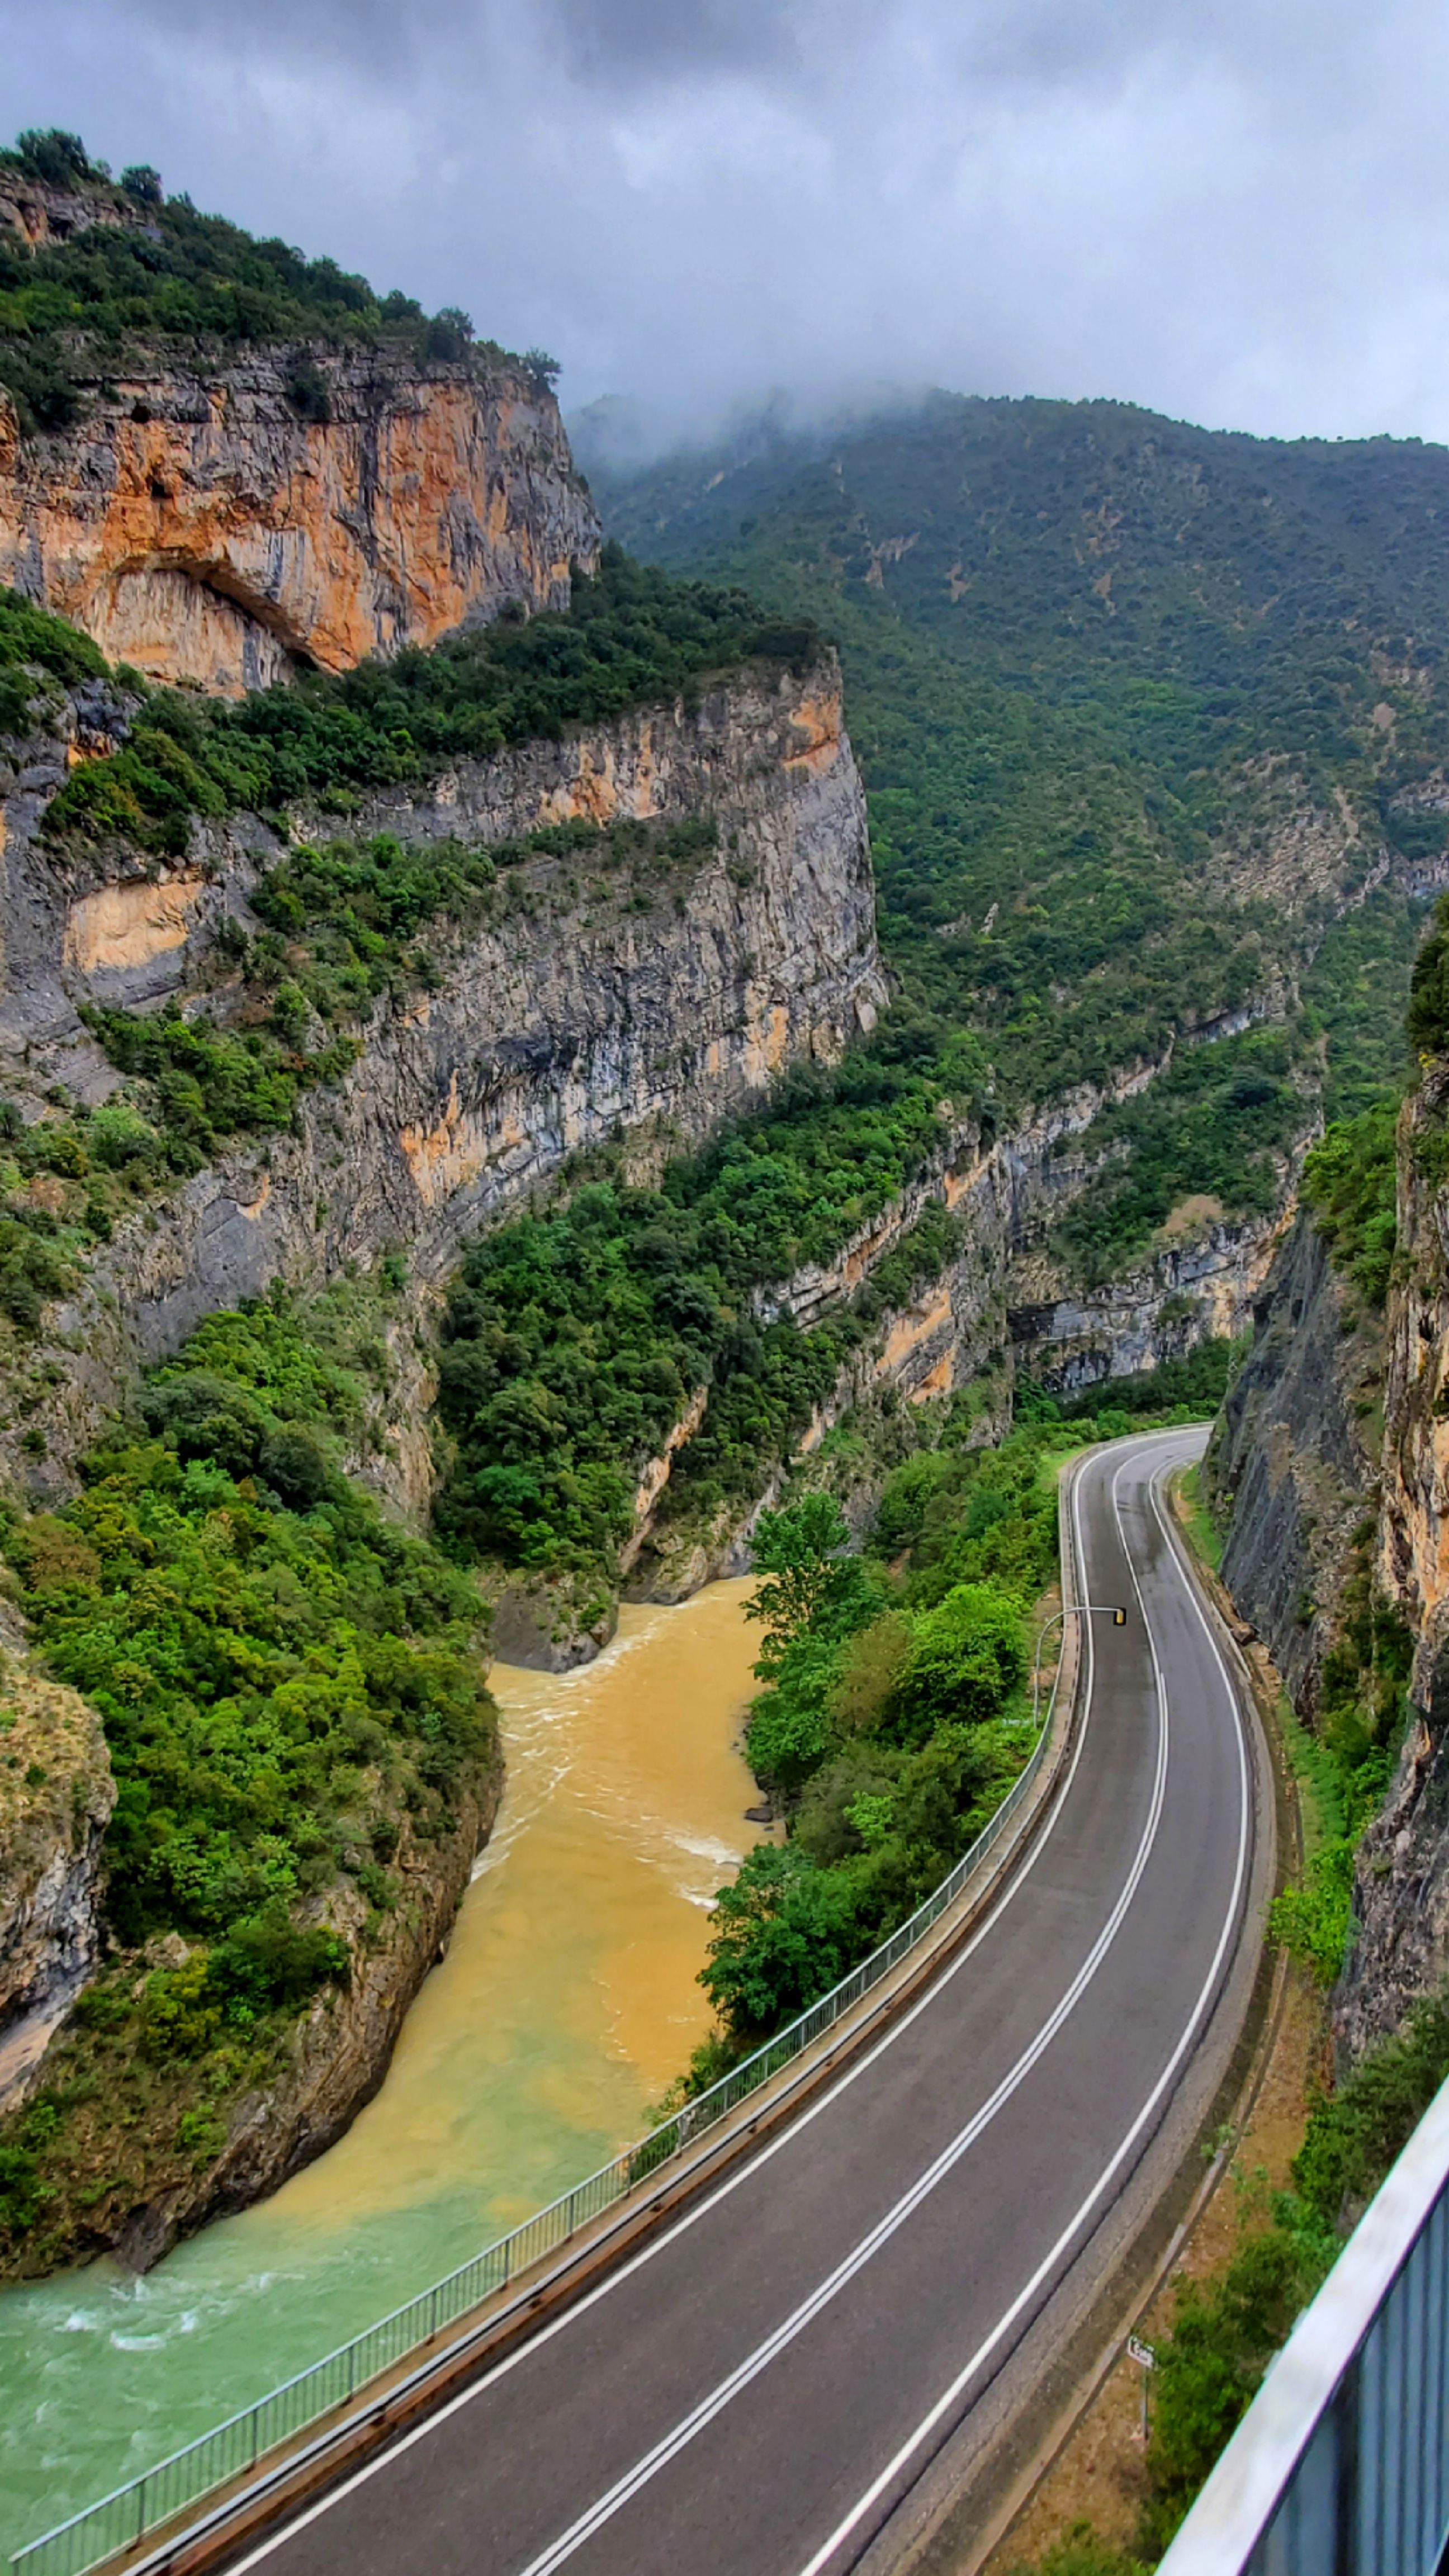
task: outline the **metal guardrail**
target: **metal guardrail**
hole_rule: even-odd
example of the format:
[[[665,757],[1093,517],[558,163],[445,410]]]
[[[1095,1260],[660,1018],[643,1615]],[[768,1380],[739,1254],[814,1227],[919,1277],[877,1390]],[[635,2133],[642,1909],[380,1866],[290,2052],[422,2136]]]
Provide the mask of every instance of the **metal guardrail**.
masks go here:
[[[1057,1683],[1030,1759],[987,1824],[942,1883],[892,1936],[785,2030],[643,2139],[439,2282],[272,2392],[14,2553],[9,2564],[25,2576],[80,2576],[251,2469],[266,2455],[353,2398],[370,2381],[433,2343],[442,2329],[469,2314],[619,2201],[825,2035],[921,1942],[962,1892],[970,1877],[1030,1792],[1052,1742]]]
[[[1323,2287],[1304,2313],[1160,2565],[1159,2576],[1436,2576],[1449,2541],[1449,2090],[1445,2084],[1371,2204]]]

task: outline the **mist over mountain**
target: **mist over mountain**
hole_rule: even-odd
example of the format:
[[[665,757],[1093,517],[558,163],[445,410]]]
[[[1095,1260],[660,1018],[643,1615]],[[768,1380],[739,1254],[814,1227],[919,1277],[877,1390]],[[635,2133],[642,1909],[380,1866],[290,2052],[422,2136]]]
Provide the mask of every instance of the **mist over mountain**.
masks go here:
[[[144,154],[178,191],[439,305],[474,311],[506,345],[552,349],[573,408],[620,391],[646,407],[656,448],[683,434],[706,436],[778,387],[810,414],[882,385],[1131,399],[1180,417],[1280,434],[1449,431],[1449,339],[1445,333],[1446,173],[1441,134],[1447,28],[1423,0],[1388,0],[1384,8],[1159,6],[924,0],[770,0],[664,9],[654,0],[430,0],[404,13],[318,0],[235,11],[210,0],[63,0],[43,15],[2,0],[8,109],[16,124],[77,127],[118,168]]]

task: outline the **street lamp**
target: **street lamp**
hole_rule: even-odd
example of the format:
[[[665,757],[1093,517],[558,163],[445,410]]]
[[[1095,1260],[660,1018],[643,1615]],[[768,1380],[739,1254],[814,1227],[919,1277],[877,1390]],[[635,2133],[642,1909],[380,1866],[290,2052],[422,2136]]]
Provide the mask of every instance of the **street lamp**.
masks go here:
[[[1121,1605],[1091,1604],[1067,1604],[1051,1614],[1043,1624],[1038,1634],[1033,1663],[1033,1727],[1038,1723],[1042,1644],[1051,1627],[1069,1616],[1101,1615],[1110,1616],[1114,1625],[1121,1627],[1127,1623],[1127,1609]]]

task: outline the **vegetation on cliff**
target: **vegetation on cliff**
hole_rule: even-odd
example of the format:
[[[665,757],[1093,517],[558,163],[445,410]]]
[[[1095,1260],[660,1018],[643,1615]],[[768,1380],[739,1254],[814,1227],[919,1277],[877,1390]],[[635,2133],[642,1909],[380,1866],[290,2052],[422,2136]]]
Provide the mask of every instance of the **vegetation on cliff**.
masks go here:
[[[888,1022],[877,1045],[859,1050],[834,1077],[803,1067],[786,1079],[767,1112],[728,1127],[703,1153],[671,1163],[658,1190],[631,1189],[607,1178],[579,1188],[557,1214],[518,1220],[484,1236],[469,1250],[449,1299],[440,1374],[439,1408],[456,1450],[438,1509],[439,1527],[457,1546],[535,1571],[604,1567],[632,1529],[635,1486],[697,1394],[708,1394],[702,1422],[678,1453],[662,1506],[665,1517],[707,1519],[723,1503],[739,1509],[789,1454],[847,1358],[884,1313],[937,1273],[959,1245],[959,1226],[933,1203],[849,1302],[841,1298],[809,1333],[770,1309],[763,1292],[808,1261],[821,1262],[893,1199],[939,1129],[935,1088],[897,1055],[900,1029]]]
[[[1395,1143],[1398,1103],[1391,1099],[1328,1127],[1320,1143],[1305,1158],[1300,1190],[1336,1267],[1350,1278],[1372,1306],[1382,1309],[1386,1303],[1396,1247],[1396,1170]]]
[[[1438,904],[1433,926],[1416,959],[1412,975],[1407,1032],[1412,1046],[1420,1058],[1440,1056],[1449,1051],[1449,897]]]
[[[994,1451],[968,1447],[970,1407],[959,1405],[938,1447],[917,1450],[888,1478],[865,1556],[852,1555],[838,1504],[819,1490],[759,1519],[752,1546],[760,1582],[749,1610],[765,1629],[747,1741],[751,1765],[788,1812],[788,1841],[757,1846],[717,1900],[704,1983],[721,2030],[695,2057],[690,2084],[702,2085],[833,1985],[938,1885],[995,1806],[1030,1751],[1027,1615],[1056,1570],[1056,1481],[1045,1462],[1050,1443],[1083,1439],[1044,1424],[1018,1430]]]
[[[1100,1272],[1149,1249],[1164,1198],[1213,1195],[1228,1213],[1249,1213],[1285,1144],[1307,1134],[1320,1088],[1330,1117],[1359,1109],[1401,1051],[1400,1016],[1416,934],[1414,907],[1386,888],[1318,946],[1325,921],[1385,854],[1418,864],[1444,851],[1449,825],[1416,791],[1449,750],[1449,702],[1439,657],[1449,634],[1433,567],[1445,563],[1449,467],[1442,451],[1391,442],[1277,445],[1201,432],[1118,405],[963,401],[942,395],[913,411],[794,441],[761,434],[757,450],[673,459],[626,479],[589,464],[610,531],[671,569],[745,581],[761,600],[807,607],[839,639],[852,737],[867,782],[886,951],[907,995],[944,1033],[971,1032],[991,1066],[996,1115],[1162,1059],[1176,1037],[1254,1001],[1285,1012],[1301,1113],[1265,1102],[1253,1085],[1202,1074],[1132,1141],[1154,1168],[1142,1192],[1110,1162],[1079,1204],[1062,1252]],[[1088,1147],[1126,1137],[1120,1122],[1090,1135]],[[1302,1016],[1277,979],[1301,981]]]
[[[1017,1380],[1016,1411],[1018,1419],[1094,1420],[1100,1437],[1111,1437],[1135,1427],[1137,1416],[1168,1414],[1181,1410],[1184,1419],[1209,1419],[1219,1408],[1246,1343],[1215,1335],[1196,1344],[1180,1358],[1163,1361],[1152,1369],[1130,1376],[1097,1380],[1077,1396],[1053,1397],[1025,1377]]]
[[[137,1412],[84,1462],[81,1493],[58,1512],[11,1517],[4,1539],[47,1670],[84,1694],[103,1720],[118,1796],[104,1846],[107,1927],[120,1955],[87,1991],[73,2029],[52,2053],[45,2088],[0,2143],[0,2242],[28,2268],[104,2238],[127,2208],[221,2149],[231,2102],[285,2064],[288,2030],[319,1988],[348,1979],[410,1895],[410,1878],[478,1798],[494,1757],[493,1709],[478,1675],[482,1607],[467,1577],[386,1519],[341,1463],[368,1439],[388,1361],[375,1294],[342,1285],[302,1318],[280,1300],[208,1319],[174,1360],[147,1376]]]
[[[1210,1200],[1223,1215],[1270,1215],[1282,1200],[1284,1166],[1306,1123],[1308,1045],[1299,1027],[1271,1026],[1177,1052],[1171,1065],[1145,1090],[1105,1110],[1091,1132],[1106,1167],[1055,1229],[1054,1241],[1084,1285],[1098,1286],[1115,1277],[1146,1251],[1174,1209],[1190,1198]]]
[[[98,648],[79,630],[0,585],[0,736],[18,736],[28,729],[36,696],[52,682],[71,687],[107,675],[107,666]]]
[[[135,1140],[135,1172],[192,1174],[235,1135],[289,1129],[303,1090],[339,1079],[356,1057],[368,1014],[385,997],[402,1005],[434,987],[441,971],[436,951],[466,928],[504,928],[535,899],[509,872],[541,857],[572,861],[603,901],[645,909],[665,890],[682,899],[689,872],[717,849],[717,824],[705,815],[670,825],[626,822],[604,829],[582,819],[481,848],[449,842],[408,850],[391,835],[297,846],[267,871],[253,892],[252,909],[264,926],[254,935],[229,922],[218,941],[219,1008],[187,1010],[176,1000],[150,1015],[86,1004],[81,1014],[115,1066],[142,1087],[131,1099],[99,1113],[99,1126],[82,1107],[30,1131],[15,1150],[80,1178],[95,1169],[97,1137],[123,1131]],[[6,1304],[0,1262],[0,1311]]]
[[[470,317],[451,308],[429,318],[414,299],[396,291],[381,295],[329,258],[309,260],[279,239],[258,240],[220,217],[199,213],[185,195],[167,199],[156,171],[139,164],[113,183],[105,164],[93,161],[78,137],[54,130],[22,135],[16,147],[0,153],[0,184],[32,182],[88,203],[91,221],[34,249],[8,228],[0,228],[0,383],[9,391],[25,433],[65,428],[81,413],[88,389],[137,349],[168,343],[392,343],[421,363],[458,362],[474,351],[487,363],[507,355],[493,342],[476,343]],[[296,351],[288,395],[301,417],[327,417],[326,379]],[[522,364],[551,375],[551,362],[531,352]]]
[[[316,674],[230,702],[165,689],[147,693],[123,749],[78,768],[47,809],[45,828],[52,838],[121,839],[164,856],[184,853],[193,819],[247,809],[276,817],[306,801],[343,815],[369,790],[432,777],[462,758],[486,758],[507,744],[562,735],[569,726],[607,723],[633,707],[690,696],[713,678],[755,661],[802,667],[820,651],[820,637],[808,621],[774,619],[737,589],[676,581],[608,547],[595,577],[576,576],[569,612],[510,619],[335,674]]]

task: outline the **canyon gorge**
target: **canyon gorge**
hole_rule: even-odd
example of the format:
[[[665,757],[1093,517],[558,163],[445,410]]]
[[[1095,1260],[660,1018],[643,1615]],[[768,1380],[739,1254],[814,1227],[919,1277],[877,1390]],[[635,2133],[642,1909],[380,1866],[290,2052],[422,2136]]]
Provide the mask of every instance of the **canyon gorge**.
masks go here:
[[[1362,2049],[1442,1976],[1449,1931],[1438,1809],[1444,1535],[1439,1378],[1449,1336],[1439,1198],[1412,1140],[1441,1118],[1433,1071],[1405,1117],[1398,1268],[1383,1311],[1343,1285],[1298,1186],[1319,1136],[1404,1074],[1400,1019],[1424,904],[1449,871],[1449,811],[1431,668],[1374,607],[1329,738],[1315,690],[1324,617],[1311,514],[1275,485],[1259,559],[1233,476],[1287,470],[1113,406],[927,406],[910,471],[889,427],[625,486],[579,475],[544,360],[175,207],[0,171],[0,251],[20,283],[98,241],[124,287],[77,311],[45,379],[29,333],[0,334],[0,1441],[10,1533],[0,1609],[0,2020],[12,2121],[131,2055],[221,2064],[204,2111],[172,2067],[116,2170],[97,2126],[10,2237],[21,2270],[113,2247],[137,2267],[318,2154],[376,2089],[497,1809],[499,1752],[478,1692],[488,1658],[566,1673],[609,1643],[622,1600],[668,1605],[746,1567],[759,1512],[824,1489],[863,1535],[891,1468],[918,1451],[994,1446],[1032,1404],[1121,1424],[1123,1390],[1242,1349],[1208,1476],[1230,1530],[1223,1577],[1308,1722],[1369,1566],[1414,1637],[1414,1734],[1358,1868],[1357,1939],[1339,2010],[1345,2049]],[[271,1548],[257,1629],[207,1689],[256,1742],[271,1602],[358,1583],[278,1686],[298,1729],[315,1672],[340,1786],[263,1871],[211,1820],[143,1836],[136,1747],[155,1715],[151,1596],[178,1599],[180,1527],[208,1567]],[[1187,491],[1202,552],[1269,639],[1250,686],[1220,670],[1252,623],[1235,605],[1213,629],[1207,576],[1171,683],[1156,676],[1176,607],[1152,586]],[[239,1753],[207,1732],[200,1645],[164,1726],[195,1729],[186,1796]],[[124,1594],[135,1648],[114,1691],[85,1624]],[[1409,463],[1394,545],[1437,526]],[[216,324],[218,284],[260,298],[256,327]],[[147,323],[136,277],[161,262],[175,302]],[[403,1600],[410,1667],[389,1663]]]

